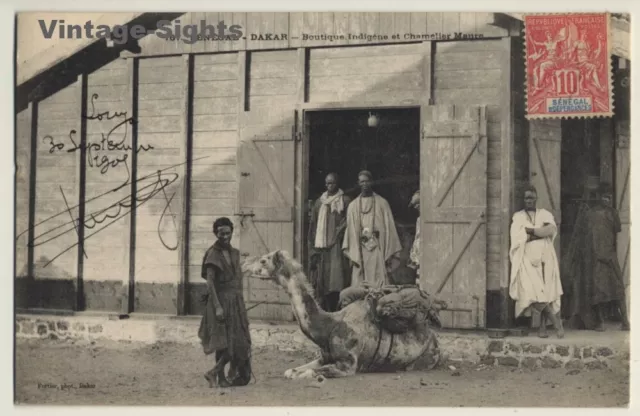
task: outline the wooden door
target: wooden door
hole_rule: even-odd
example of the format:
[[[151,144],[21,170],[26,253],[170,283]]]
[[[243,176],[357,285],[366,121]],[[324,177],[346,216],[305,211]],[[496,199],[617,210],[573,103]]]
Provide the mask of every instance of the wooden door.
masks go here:
[[[530,120],[529,165],[530,169],[529,174],[530,181],[535,187],[537,191],[537,207],[545,209],[552,213],[557,224],[558,234],[555,240],[555,246],[558,258],[560,260],[560,236],[559,232],[562,220],[561,209],[561,149],[562,135],[561,120]],[[523,194],[517,195],[522,200]]]
[[[467,106],[439,105],[422,107],[421,172],[421,226],[422,252],[420,272],[420,284],[422,288],[448,303],[448,311],[440,312],[444,327],[461,328],[481,328],[485,326],[486,282],[486,259],[487,151],[486,112],[484,107]]]
[[[239,201],[237,214],[240,224],[240,251],[243,258],[250,256],[259,256],[278,249],[286,250],[293,254],[294,242],[295,136],[295,111],[284,111],[276,106],[270,107],[259,106],[240,114],[240,141],[238,149],[239,185]],[[293,320],[288,294],[273,283],[254,279],[247,279],[245,286],[245,300],[249,308],[253,307],[249,312],[250,318],[270,320]]]
[[[558,260],[561,261],[560,238],[560,232],[562,219],[561,210],[561,154],[562,132],[561,120],[532,120],[528,122],[530,127],[529,136],[529,181],[537,189],[537,207],[545,209],[552,213],[557,225],[558,232],[554,242]],[[540,314],[532,308],[531,327],[536,328],[540,325]],[[517,190],[521,193],[516,197],[523,198],[522,190]]]
[[[630,253],[630,148],[629,142],[630,134],[629,120],[616,122],[615,129],[615,205],[618,210],[621,222],[622,230],[617,237],[617,248],[618,258],[625,282],[627,307],[629,307],[630,297],[629,283]]]

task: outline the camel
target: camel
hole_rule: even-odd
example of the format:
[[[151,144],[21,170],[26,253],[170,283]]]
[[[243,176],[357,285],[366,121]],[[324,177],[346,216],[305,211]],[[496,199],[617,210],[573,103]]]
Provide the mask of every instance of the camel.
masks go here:
[[[303,333],[320,348],[320,357],[307,364],[284,371],[284,376],[289,379],[326,378],[336,378],[350,376],[356,373],[375,372],[404,371],[414,369],[432,369],[438,364],[440,356],[435,333],[426,322],[413,329],[403,333],[391,333],[377,325],[371,318],[371,305],[365,300],[357,300],[337,312],[329,313],[320,308],[314,297],[312,288],[300,264],[285,251],[278,250],[265,255],[246,266],[253,277],[272,281],[286,290],[290,298],[294,314]]]

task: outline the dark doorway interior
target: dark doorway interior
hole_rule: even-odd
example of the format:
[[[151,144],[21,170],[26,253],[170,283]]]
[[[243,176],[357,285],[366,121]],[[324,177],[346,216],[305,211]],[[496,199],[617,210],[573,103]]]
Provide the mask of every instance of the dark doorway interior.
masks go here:
[[[580,204],[584,202],[592,203],[600,180],[600,167],[601,163],[600,146],[600,130],[598,120],[576,119],[562,120],[561,186],[561,203],[562,221],[560,229],[561,247],[561,256],[570,241]]]
[[[418,108],[405,109],[320,111],[308,113],[310,134],[308,200],[315,201],[324,191],[324,181],[327,174],[333,171],[339,175],[341,188],[352,198],[358,197],[357,176],[358,172],[364,169],[371,171],[374,177],[374,190],[389,202],[403,246],[402,259],[407,258],[415,232],[415,224],[418,213],[407,206],[411,197],[419,187],[420,159],[420,113]],[[369,127],[367,121],[371,112],[379,118],[378,127]],[[304,229],[305,245],[308,228],[308,215]],[[307,246],[303,252],[307,253]]]
[[[581,204],[592,206],[597,202],[597,191],[600,181],[606,181],[611,182],[611,173],[606,171],[614,166],[613,145],[613,134],[602,129],[602,120],[594,119],[571,119],[562,121],[561,193],[561,203],[562,221],[560,229],[561,246],[560,259],[562,265],[563,253],[566,253],[571,242],[575,224]],[[569,294],[565,287],[565,294],[562,300],[563,318],[568,318]],[[619,319],[618,313],[612,307],[609,318],[615,320]],[[580,329],[580,322],[571,320],[567,326]]]

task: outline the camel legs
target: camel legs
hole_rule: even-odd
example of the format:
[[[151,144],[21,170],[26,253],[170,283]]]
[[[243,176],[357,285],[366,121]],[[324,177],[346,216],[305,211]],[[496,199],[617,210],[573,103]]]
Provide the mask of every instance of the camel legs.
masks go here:
[[[322,366],[322,358],[317,359],[312,361],[308,363],[298,367],[286,370],[284,374],[285,378],[291,379],[298,378],[300,374],[308,370],[314,370]]]
[[[318,376],[321,376],[325,378],[338,378],[353,375],[356,373],[357,363],[357,356],[353,353],[349,353],[348,357],[329,364],[323,365],[314,369],[309,368],[299,374],[298,378],[314,378]]]
[[[352,330],[348,330],[331,338],[332,353],[330,357],[331,362],[328,362],[329,357],[323,357],[313,361],[305,365],[286,372],[284,377],[298,379],[304,379],[315,378],[319,376],[327,378],[337,378],[352,375],[356,373],[358,358],[357,352],[358,348],[355,334]]]
[[[349,358],[340,360],[333,363],[324,364],[321,358],[312,361],[299,367],[287,370],[284,375],[287,379],[311,379],[320,376],[327,378],[335,378],[344,377],[355,374],[357,359],[354,354],[349,354]]]

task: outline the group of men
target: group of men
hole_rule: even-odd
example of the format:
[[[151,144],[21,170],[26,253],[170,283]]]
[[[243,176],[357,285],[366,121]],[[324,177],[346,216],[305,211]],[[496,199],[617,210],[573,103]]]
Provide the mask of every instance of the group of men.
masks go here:
[[[509,256],[511,263],[509,294],[515,302],[515,317],[532,316],[532,311],[540,314],[539,337],[547,337],[547,323],[553,324],[559,337],[565,336],[560,311],[562,295],[567,292],[569,301],[568,318],[582,322],[583,328],[604,330],[604,318],[609,305],[613,305],[620,314],[623,329],[629,329],[624,283],[615,248],[616,235],[621,231],[620,219],[612,204],[612,191],[609,185],[601,184],[599,191],[600,199],[596,206],[583,210],[583,216],[576,222],[575,243],[567,259],[570,264],[562,270],[569,277],[561,280],[559,263],[554,246],[558,230],[554,217],[549,211],[537,207],[537,190],[531,185],[524,190],[524,209],[514,213],[510,230],[510,247]],[[337,174],[331,173],[325,179],[326,190],[313,206],[309,231],[310,277],[322,307],[329,312],[339,308],[340,293],[347,287],[377,287],[387,284],[396,284],[389,277],[389,272],[397,266],[402,248],[389,203],[382,197],[373,191],[371,172],[362,170],[357,177],[361,193],[353,200],[340,189]],[[418,218],[415,237],[407,266],[419,272],[420,258],[420,219]],[[409,205],[420,211],[419,192],[415,192]]]
[[[568,254],[565,268],[565,289],[562,283],[559,264],[554,246],[554,241],[558,232],[554,217],[549,211],[536,207],[537,192],[534,186],[528,186],[524,191],[524,209],[514,214],[510,231],[511,244],[509,253],[511,262],[510,296],[515,302],[515,316],[530,316],[535,311],[540,312],[539,337],[547,338],[547,322],[552,323],[560,339],[565,335],[561,315],[561,297],[567,290],[569,307],[565,317],[585,329],[604,330],[605,312],[610,304],[619,311],[623,329],[628,330],[629,326],[623,277],[617,257],[615,244],[616,236],[622,229],[617,211],[612,207],[612,193],[610,185],[604,183],[599,186],[599,202],[593,207],[584,207],[581,218],[576,221],[573,248]]]
[[[310,277],[322,307],[328,311],[338,310],[340,292],[347,287],[376,287],[390,283],[389,272],[396,267],[399,261],[398,256],[402,248],[390,206],[384,198],[373,191],[371,171],[363,171],[358,174],[359,196],[352,200],[339,186],[337,174],[331,173],[326,176],[325,182],[326,190],[315,202],[312,209],[308,240],[310,269]],[[419,264],[418,246],[420,238],[416,238],[412,252],[410,267],[417,269]],[[419,199],[415,195],[411,202],[412,207],[420,207],[414,202]]]

